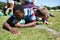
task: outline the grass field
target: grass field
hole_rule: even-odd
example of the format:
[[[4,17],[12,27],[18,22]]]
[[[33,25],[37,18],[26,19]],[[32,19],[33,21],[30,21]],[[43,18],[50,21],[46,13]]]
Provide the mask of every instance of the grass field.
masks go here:
[[[37,28],[18,28],[20,30],[21,34],[20,35],[14,35],[12,33],[6,30],[5,30],[2,27],[4,22],[7,20],[8,17],[5,16],[2,16],[0,17],[0,40],[60,40],[60,37],[52,34],[52,33],[45,31],[44,29],[37,29]],[[54,11],[54,12],[52,12],[55,15],[55,17],[51,17],[49,18],[49,22],[53,23],[51,25],[44,25],[45,26],[49,27],[49,28],[51,28],[57,31],[57,32],[60,32],[60,12],[59,11]],[[43,24],[42,25],[43,25]]]

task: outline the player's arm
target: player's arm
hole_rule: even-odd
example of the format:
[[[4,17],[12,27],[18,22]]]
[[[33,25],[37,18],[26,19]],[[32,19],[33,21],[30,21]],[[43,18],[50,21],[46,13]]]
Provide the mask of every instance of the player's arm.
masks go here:
[[[15,28],[11,27],[9,23],[11,23],[12,20],[11,17],[3,24],[3,26],[6,30],[7,29],[14,34],[19,34],[19,31]]]

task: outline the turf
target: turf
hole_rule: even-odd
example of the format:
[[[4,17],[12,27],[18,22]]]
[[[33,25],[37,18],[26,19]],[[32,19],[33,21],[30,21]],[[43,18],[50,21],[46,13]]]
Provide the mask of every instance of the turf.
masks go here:
[[[45,29],[32,28],[18,28],[19,31],[20,29],[21,34],[19,35],[14,35],[10,32],[6,30],[5,30],[1,27],[3,27],[3,23],[9,18],[6,16],[1,16],[0,19],[0,40],[60,40],[60,37],[57,36],[52,34],[51,33],[44,30]],[[51,17],[49,18],[49,22],[53,24],[50,25],[46,25],[42,24],[40,25],[46,26],[55,30],[58,32],[60,32],[60,12],[58,11],[52,11],[51,14],[52,12],[55,16],[56,17]],[[49,10],[49,12],[50,12],[50,11]]]

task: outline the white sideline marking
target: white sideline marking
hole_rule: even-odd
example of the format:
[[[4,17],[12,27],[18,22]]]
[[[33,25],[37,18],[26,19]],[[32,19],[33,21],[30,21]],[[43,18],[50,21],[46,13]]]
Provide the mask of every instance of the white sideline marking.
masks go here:
[[[41,29],[43,29],[50,32],[55,35],[60,36],[60,32],[58,32],[52,29],[41,25],[37,25],[36,28]]]

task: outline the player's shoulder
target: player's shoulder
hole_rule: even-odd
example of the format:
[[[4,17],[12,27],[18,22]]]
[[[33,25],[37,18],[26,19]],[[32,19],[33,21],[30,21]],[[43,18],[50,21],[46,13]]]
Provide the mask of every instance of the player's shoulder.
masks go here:
[[[9,17],[11,18],[9,19],[14,19],[16,17],[13,15]]]
[[[34,10],[31,8],[24,8],[24,12],[27,13],[31,13],[29,14],[34,13]]]

